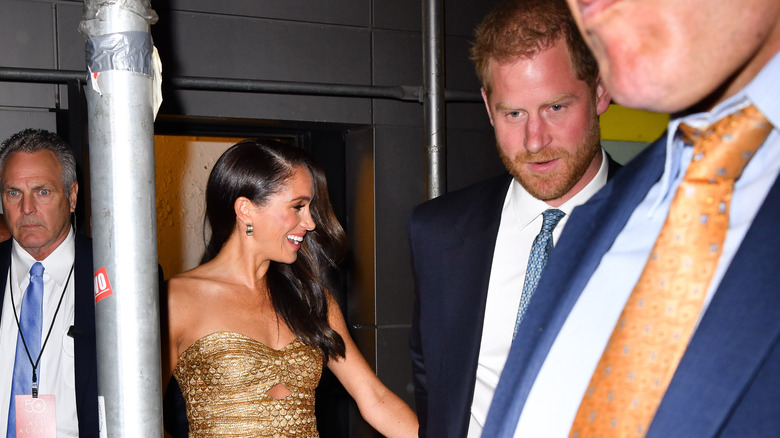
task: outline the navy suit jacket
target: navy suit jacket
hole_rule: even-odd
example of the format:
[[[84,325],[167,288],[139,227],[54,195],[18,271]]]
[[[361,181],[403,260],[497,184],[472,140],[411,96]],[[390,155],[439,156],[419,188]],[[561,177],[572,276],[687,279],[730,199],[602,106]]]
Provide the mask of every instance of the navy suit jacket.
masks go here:
[[[647,437],[775,437],[780,429],[780,290],[777,285],[777,269],[780,255],[780,184],[776,181],[754,220],[704,315],[680,363],[648,431]],[[486,437],[511,437],[532,385],[548,352],[564,321],[604,255],[650,188],[662,175],[665,157],[665,143],[658,141],[630,163],[608,184],[585,204],[575,209],[551,255],[545,271],[552,274],[543,276],[513,344],[494,397],[483,433]]]
[[[75,255],[74,278],[75,301],[74,308],[74,325],[68,330],[74,341],[75,383],[77,416],[79,425],[79,438],[99,438],[97,379],[97,372],[93,275],[92,243],[90,238],[75,234]],[[0,243],[0,283],[4,291],[0,294],[0,309],[2,309],[5,294],[5,289],[12,248],[12,239]]]
[[[473,395],[491,266],[503,205],[512,177],[506,174],[429,201],[415,208],[409,216],[408,232],[415,282],[416,296],[410,342],[415,390],[416,409],[420,424],[420,436],[440,437],[466,437]],[[609,158],[608,176],[612,177],[621,166]]]

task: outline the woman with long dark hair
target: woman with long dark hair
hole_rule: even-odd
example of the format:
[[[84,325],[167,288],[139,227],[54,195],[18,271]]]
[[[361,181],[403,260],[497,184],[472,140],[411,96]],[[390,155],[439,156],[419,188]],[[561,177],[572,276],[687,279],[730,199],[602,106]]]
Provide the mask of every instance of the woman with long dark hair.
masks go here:
[[[382,384],[360,354],[350,336],[339,308],[323,281],[329,268],[337,265],[346,250],[346,237],[330,206],[324,172],[302,149],[274,142],[245,140],[229,148],[217,161],[208,180],[206,192],[206,219],[211,233],[201,265],[168,281],[168,346],[164,362],[165,384],[172,374],[176,376],[186,401],[191,437],[255,436],[318,437],[314,412],[314,393],[324,363],[334,373],[357,403],[363,417],[384,436],[417,436],[417,419],[409,407]]]

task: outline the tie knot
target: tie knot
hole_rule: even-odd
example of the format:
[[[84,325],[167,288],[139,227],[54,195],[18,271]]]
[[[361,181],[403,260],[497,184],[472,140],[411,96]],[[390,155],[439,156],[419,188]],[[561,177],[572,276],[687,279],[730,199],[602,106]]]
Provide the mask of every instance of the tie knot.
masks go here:
[[[694,155],[685,178],[689,180],[710,180],[725,179],[736,180],[741,174],[746,165],[766,138],[772,129],[772,125],[755,106],[751,105],[738,112],[725,117],[715,123],[705,130],[700,130],[685,124],[680,124],[680,130],[683,141],[694,146]]]
[[[543,217],[543,221],[542,230],[548,232],[552,231],[560,220],[565,216],[564,212],[558,209],[547,209],[542,213]]]
[[[44,269],[43,265],[39,262],[35,262],[30,269],[30,276],[33,277],[41,277],[44,271]]]

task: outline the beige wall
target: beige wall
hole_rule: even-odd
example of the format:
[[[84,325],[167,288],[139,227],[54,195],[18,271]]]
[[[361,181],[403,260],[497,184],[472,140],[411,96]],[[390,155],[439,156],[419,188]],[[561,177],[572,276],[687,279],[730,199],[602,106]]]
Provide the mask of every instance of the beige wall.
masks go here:
[[[155,155],[158,259],[163,269],[166,279],[196,266],[201,258],[204,249],[203,220],[205,209],[205,188],[209,173],[219,156],[230,146],[241,140],[237,138],[174,136],[155,136]]]

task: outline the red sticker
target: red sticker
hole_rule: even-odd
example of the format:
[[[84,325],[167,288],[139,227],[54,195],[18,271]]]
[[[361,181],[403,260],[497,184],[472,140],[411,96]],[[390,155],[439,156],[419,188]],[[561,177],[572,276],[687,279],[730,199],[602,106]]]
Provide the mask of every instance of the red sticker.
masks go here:
[[[95,303],[96,303],[105,298],[112,295],[112,291],[105,266],[96,272],[94,276],[94,289]]]

